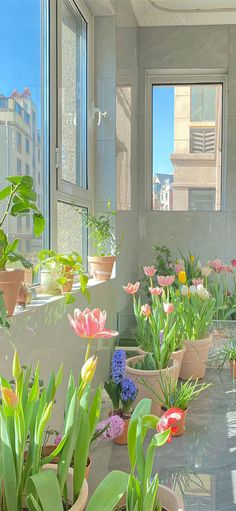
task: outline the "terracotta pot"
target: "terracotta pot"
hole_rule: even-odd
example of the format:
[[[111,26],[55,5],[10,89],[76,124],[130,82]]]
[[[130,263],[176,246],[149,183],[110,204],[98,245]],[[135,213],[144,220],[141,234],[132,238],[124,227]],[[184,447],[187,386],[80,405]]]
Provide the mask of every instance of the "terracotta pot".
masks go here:
[[[114,262],[116,261],[116,257],[114,256],[106,256],[102,257],[94,256],[88,256],[88,261],[90,265],[90,271],[92,275],[95,280],[104,281],[110,280],[113,268]]]
[[[73,284],[74,278],[74,274],[73,270],[71,266],[66,266],[64,270],[63,277],[65,276],[67,281],[62,287],[62,291],[65,293],[71,292]]]
[[[33,270],[30,268],[25,268],[24,271],[24,282],[29,285],[27,286],[32,286],[33,280]]]
[[[83,511],[85,508],[88,497],[88,485],[86,479],[84,479],[83,485],[79,496],[75,503],[69,508],[69,511]],[[69,468],[67,479],[67,488],[69,501],[71,501],[72,503],[73,497],[73,468]],[[57,465],[53,464],[48,464],[44,465],[43,469],[48,469],[52,470],[57,471]]]
[[[161,391],[159,382],[160,380],[160,374],[164,380],[166,378],[171,376],[172,378],[176,379],[176,375],[177,361],[170,361],[170,366],[165,369],[159,370],[143,370],[137,369],[132,366],[142,359],[144,359],[144,355],[140,355],[127,359],[126,364],[126,374],[133,379],[138,389],[138,394],[136,399],[134,403],[134,406],[140,401],[144,398],[152,398],[152,406],[151,410],[154,415],[160,416],[161,405],[154,401],[154,396],[152,392],[147,388],[143,384],[142,380],[146,380],[148,385],[156,392],[161,396]]]
[[[125,424],[124,426],[124,430],[122,434],[118,437],[113,440],[113,443],[119,445],[127,445],[128,441],[127,440],[128,430],[130,419],[131,418],[126,418],[128,419],[123,419]]]
[[[184,506],[182,497],[173,491],[169,488],[160,484],[159,483],[158,490],[158,498],[160,501],[162,508],[166,510],[167,511],[184,511]],[[126,507],[125,506],[125,496],[123,496],[121,500],[118,508],[115,509],[119,510],[123,510],[125,511]],[[155,511],[153,510],[149,509],[151,510],[149,511]]]
[[[185,424],[187,411],[188,409],[184,410],[183,411],[183,415],[181,419],[177,422],[175,427],[177,428],[176,431],[171,433],[171,436],[174,437],[180,436],[184,434],[185,430]],[[161,415],[163,415],[167,410],[167,408],[163,406],[161,406]]]
[[[15,307],[19,290],[21,284],[24,279],[24,269],[10,269],[8,270],[4,270],[0,271],[0,290],[4,293],[3,297],[5,304],[8,316],[11,316],[14,312]]]
[[[40,277],[40,286],[41,292],[52,295],[60,295],[61,293],[61,286],[57,281],[61,276],[59,272],[55,271],[43,270],[41,270]]]
[[[179,350],[173,352],[171,356],[171,359],[176,361],[178,364],[178,366],[176,370],[176,378],[178,379],[179,377],[182,361],[184,355],[186,351],[186,346],[184,346],[183,349]]]
[[[48,444],[43,447],[42,452],[43,457],[47,457],[48,456],[55,450],[56,446],[57,445],[52,445]],[[88,457],[87,462],[87,464],[85,472],[85,478],[87,481],[90,472],[91,466],[91,459],[92,458]],[[56,465],[58,465],[59,461],[59,456],[56,456],[51,462],[51,464]],[[74,466],[70,467],[73,468],[73,467]],[[26,460],[26,455],[25,458]]]
[[[232,378],[236,379],[236,361],[230,360],[229,362],[230,366],[231,376]]]
[[[211,335],[203,339],[193,340],[186,340],[184,343],[186,347],[186,351],[183,357],[180,372],[179,377],[184,380],[188,380],[190,378],[197,379],[201,379],[205,377],[207,363],[209,350],[212,344],[212,335]]]
[[[87,464],[85,472],[85,479],[88,480],[89,475],[91,467],[92,462],[90,457],[88,457],[87,462]]]

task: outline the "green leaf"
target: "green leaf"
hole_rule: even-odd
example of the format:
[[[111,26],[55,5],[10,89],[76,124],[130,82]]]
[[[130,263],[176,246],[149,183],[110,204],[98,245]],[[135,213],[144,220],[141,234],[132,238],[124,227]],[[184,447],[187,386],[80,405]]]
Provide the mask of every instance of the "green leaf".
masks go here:
[[[113,471],[104,478],[98,486],[92,496],[87,507],[87,511],[111,511],[118,503],[125,492],[127,487],[129,476],[127,473],[119,471]]]
[[[138,419],[140,415],[148,415],[150,414],[151,406],[151,399],[144,398],[137,405],[131,417],[128,430],[128,450],[131,468],[132,472],[133,472],[135,467],[136,461],[136,435],[137,429]]]
[[[99,421],[101,409],[102,389],[102,385],[100,384],[90,405],[89,409],[89,413],[90,433],[90,440],[91,440],[95,432],[98,421]]]
[[[46,222],[42,214],[40,213],[34,213],[33,217],[34,223],[34,233],[36,237],[39,237],[42,233],[45,227],[46,223]]]
[[[25,199],[35,202],[37,199],[37,195],[35,191],[27,187],[19,187],[21,188],[17,191],[20,191],[21,196]]]
[[[144,499],[143,506],[143,511],[149,511],[155,509],[155,505],[157,501],[157,495],[159,482],[158,479],[158,475],[156,474],[151,484],[146,492]]]
[[[77,438],[74,453],[74,467],[73,482],[74,496],[74,500],[78,498],[83,484],[87,463],[87,459],[89,454],[90,440],[90,434],[89,419],[87,411],[81,406],[79,407],[80,421],[80,426],[79,430],[77,434]]]
[[[4,418],[1,413],[1,450],[3,466],[4,482],[4,489],[5,497],[7,505],[7,509],[11,511],[17,511],[17,485],[14,458],[13,452],[10,439],[9,434],[7,427],[8,417]]]
[[[33,188],[34,182],[32,177],[30,176],[23,176],[22,175],[21,180],[20,186],[23,187],[29,188]]]
[[[65,301],[66,305],[68,305],[72,304],[76,302],[76,300],[75,295],[74,297],[71,293],[67,293],[65,297]]]
[[[15,185],[21,184],[20,183],[22,179],[22,177],[18,176],[13,176],[6,178],[6,180]]]
[[[13,187],[9,186],[4,188],[0,191],[0,200],[2,200],[9,196],[11,192],[12,188]]]
[[[43,470],[37,474],[30,477],[27,483],[26,490],[28,500],[28,496],[32,495],[36,502],[39,499],[42,511],[63,511],[61,495],[59,486],[55,472],[52,470]],[[27,499],[27,503],[29,502]]]

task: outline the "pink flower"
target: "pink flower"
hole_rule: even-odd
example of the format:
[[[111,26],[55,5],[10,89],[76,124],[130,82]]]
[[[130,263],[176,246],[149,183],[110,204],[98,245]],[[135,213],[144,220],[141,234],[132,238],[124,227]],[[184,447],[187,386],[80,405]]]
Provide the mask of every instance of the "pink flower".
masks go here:
[[[58,443],[60,443],[62,439],[62,435],[60,434],[59,434],[55,437],[54,441],[54,445],[56,445],[56,446],[60,444]]]
[[[145,275],[151,278],[155,275],[156,271],[155,267],[153,266],[144,266],[143,268]]]
[[[164,312],[167,314],[171,314],[174,310],[174,304],[172,303],[165,303],[163,304]]]
[[[182,271],[184,271],[184,265],[180,263],[176,263],[174,267],[175,272],[177,275]]]
[[[162,294],[163,290],[163,288],[157,287],[153,288],[149,287],[149,292],[153,295],[154,295],[158,296]]]
[[[159,285],[163,287],[170,286],[172,285],[175,279],[175,276],[158,276],[157,278]]]
[[[141,309],[141,310],[144,316],[145,315],[147,317],[149,317],[151,314],[151,309],[149,305],[150,304],[146,304],[142,306]]]
[[[105,419],[99,423],[98,424],[96,430],[96,434],[100,434],[98,433],[101,432],[100,435],[101,434],[103,440],[113,440],[123,434],[125,424],[122,418],[118,415],[111,415],[109,418]]]
[[[194,278],[196,279],[192,279],[192,284],[195,286],[199,286],[197,285],[203,284],[203,279],[199,278]]]
[[[221,259],[217,258],[217,259],[208,262],[208,266],[209,266],[215,270],[216,272],[220,272],[222,267],[222,263]]]
[[[236,259],[233,259],[231,262],[232,267],[235,268],[236,266]]]
[[[138,291],[140,286],[140,282],[136,282],[135,284],[129,283],[128,282],[127,286],[122,286],[124,290],[127,294],[134,294]]]
[[[92,312],[88,307],[83,312],[79,309],[74,309],[74,320],[69,314],[68,317],[71,325],[77,335],[82,338],[86,338],[90,339],[95,338],[110,338],[118,335],[118,331],[113,331],[105,328],[106,316],[106,311],[102,311],[96,307]]]

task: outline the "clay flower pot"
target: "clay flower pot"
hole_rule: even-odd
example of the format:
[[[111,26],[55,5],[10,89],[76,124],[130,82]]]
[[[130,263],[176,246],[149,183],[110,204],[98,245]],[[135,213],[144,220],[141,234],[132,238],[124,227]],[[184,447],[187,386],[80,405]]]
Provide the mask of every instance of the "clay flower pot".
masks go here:
[[[209,350],[212,344],[212,335],[205,338],[196,340],[187,340],[184,342],[186,349],[186,351],[183,357],[180,372],[179,377],[184,380],[188,380],[190,378],[197,379],[201,379],[205,377],[207,363]]]
[[[90,265],[90,272],[95,280],[104,281],[110,280],[113,268],[114,263],[117,257],[113,256],[88,256],[88,261]]]
[[[234,360],[230,360],[229,362],[230,366],[231,376],[232,378],[236,379],[236,361]]]
[[[3,297],[5,304],[8,316],[11,316],[14,312],[15,307],[20,286],[24,279],[24,269],[11,269],[5,270],[0,271],[0,290],[4,292]]]
[[[126,364],[126,374],[133,379],[138,389],[138,394],[136,399],[134,402],[134,406],[140,401],[144,398],[148,398],[152,399],[152,413],[160,417],[160,412],[161,408],[160,404],[154,401],[154,396],[152,392],[148,388],[143,385],[143,380],[147,382],[148,386],[150,387],[161,396],[161,391],[159,382],[161,374],[162,379],[164,379],[171,376],[172,378],[176,379],[177,362],[170,360],[170,365],[166,369],[158,370],[143,370],[137,369],[133,366],[138,362],[143,359],[144,359],[144,355],[140,355],[127,359]]]
[[[184,507],[182,498],[181,496],[177,496],[177,494],[169,488],[160,484],[159,483],[158,490],[158,498],[160,501],[162,508],[166,511],[184,511]],[[118,508],[115,509],[118,511],[124,511],[126,510],[125,501],[125,496],[123,496],[121,500]],[[151,510],[149,511],[155,511],[153,510],[149,509]]]
[[[64,270],[64,272],[62,276],[66,278],[66,283],[62,286],[62,290],[64,294],[65,293],[71,292],[73,284],[74,278],[74,274],[73,270],[71,266],[66,266]]]
[[[130,418],[125,418],[127,419],[123,419],[125,424],[124,427],[123,433],[119,436],[114,439],[113,442],[114,444],[121,445],[127,445],[128,441],[127,439],[129,423],[130,422]]]
[[[48,444],[44,446],[43,445],[42,453],[42,457],[44,457],[44,458],[48,456],[55,450],[56,446],[55,444]],[[91,459],[92,458],[88,457],[87,462],[87,464],[85,472],[85,478],[87,481],[90,472],[91,466]],[[58,465],[60,458],[61,457],[57,456],[51,461],[51,464],[56,465]],[[26,458],[26,453],[25,455],[25,460]],[[73,466],[70,467],[73,468]]]
[[[170,358],[178,363],[178,366],[176,372],[176,378],[178,379],[179,377],[181,366],[184,354],[185,354],[186,350],[186,346],[184,346],[183,349],[179,350],[173,352]]]
[[[174,432],[171,432],[171,436],[173,437],[177,437],[183,435],[185,431],[185,424],[187,411],[188,409],[184,410],[183,409],[183,414],[180,420],[176,423]],[[163,415],[167,410],[167,408],[163,406],[161,406],[161,415]]]
[[[86,479],[84,479],[83,485],[79,496],[75,503],[70,507],[69,506],[69,511],[83,511],[85,508],[88,497],[88,485]],[[73,495],[73,468],[69,468],[67,479],[67,484],[68,498],[72,503]],[[57,465],[55,464],[48,464],[44,465],[43,469],[57,471]]]

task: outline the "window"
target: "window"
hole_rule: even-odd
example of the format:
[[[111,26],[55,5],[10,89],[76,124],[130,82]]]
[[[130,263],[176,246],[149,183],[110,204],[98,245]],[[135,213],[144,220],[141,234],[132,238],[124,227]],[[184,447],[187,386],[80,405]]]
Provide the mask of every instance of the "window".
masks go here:
[[[48,67],[47,63],[48,49],[48,0],[34,0],[29,2],[24,0],[1,0],[0,45],[4,50],[4,56],[1,60],[1,73],[2,77],[0,106],[5,106],[1,114],[2,129],[0,133],[1,156],[0,163],[0,172],[1,184],[8,176],[25,174],[30,175],[31,160],[27,163],[29,150],[41,150],[41,161],[37,163],[37,169],[41,174],[41,184],[35,179],[35,188],[37,193],[43,197],[42,210],[48,224],[48,157],[48,112],[47,105],[48,83]],[[33,231],[33,222],[29,219],[23,217],[16,220],[11,218],[6,227],[11,240],[16,237],[20,239],[19,252],[28,257],[33,255],[42,248],[48,246],[47,232],[41,238],[35,238]],[[41,141],[39,145],[32,142],[33,128],[31,118],[34,118],[35,128],[41,135]],[[25,87],[22,87],[22,76]]]
[[[57,73],[59,85],[58,86],[61,93],[58,99],[58,123],[57,127],[58,139],[58,146],[57,153],[59,157],[57,185],[57,204],[55,204],[57,232],[57,246],[59,250],[64,252],[74,250],[79,251],[86,259],[87,249],[87,230],[82,226],[80,214],[75,211],[75,206],[91,210],[93,202],[91,163],[90,159],[93,152],[92,142],[94,121],[88,121],[88,104],[91,104],[93,87],[92,74],[93,63],[91,57],[93,23],[89,13],[84,5],[80,1],[62,0],[58,6],[58,23],[60,38],[59,43],[60,47]]]
[[[168,194],[164,195],[167,203],[165,209],[178,211],[193,210],[221,210],[222,152],[222,105],[223,83],[196,84],[192,83],[164,84],[156,84],[152,81],[152,208],[157,210],[162,208],[163,197],[161,195],[162,190],[168,186]]]
[[[206,210],[214,210],[215,208],[215,189],[190,189],[189,192],[189,209],[192,210],[201,210],[205,211]]]
[[[28,153],[30,152],[30,142],[28,138],[25,138],[25,152]]]

